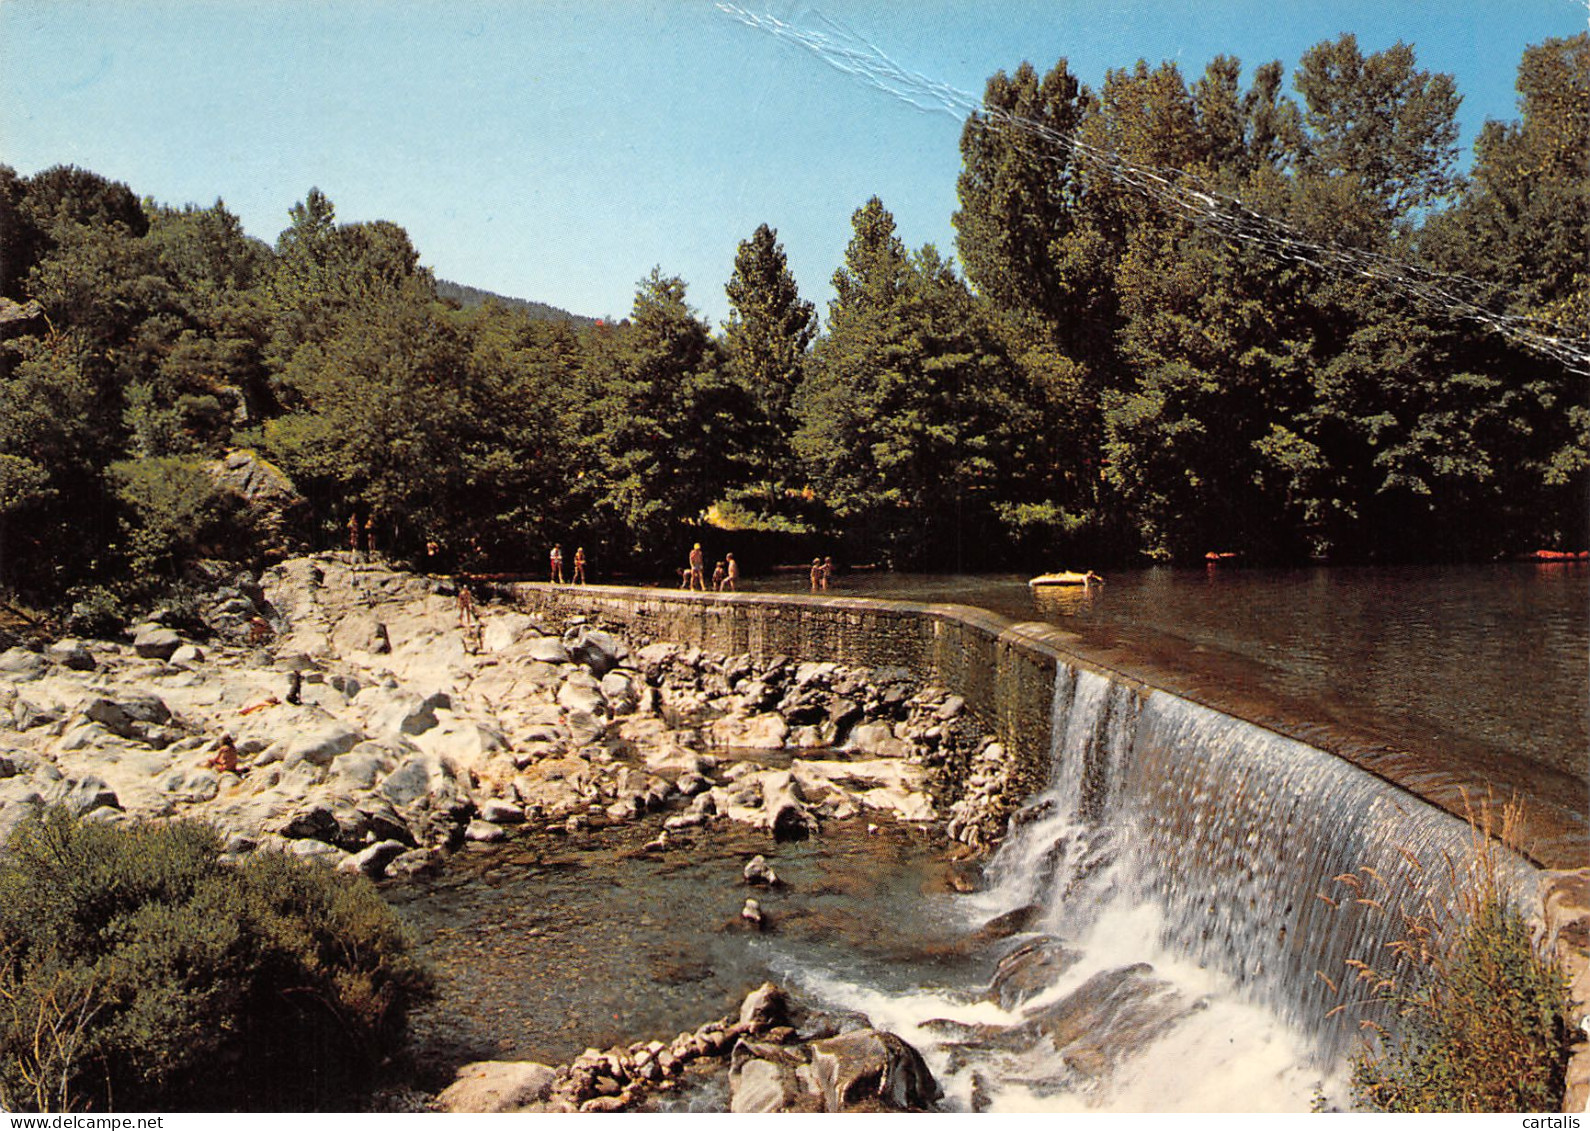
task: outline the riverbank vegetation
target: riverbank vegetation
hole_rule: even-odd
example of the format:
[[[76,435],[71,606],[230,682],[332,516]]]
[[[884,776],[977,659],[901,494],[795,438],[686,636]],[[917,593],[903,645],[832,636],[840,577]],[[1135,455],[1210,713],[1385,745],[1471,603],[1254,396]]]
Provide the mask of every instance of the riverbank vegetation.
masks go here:
[[[1397,967],[1383,970],[1355,962],[1353,982],[1390,1008],[1396,1020],[1395,1034],[1379,1031],[1351,1061],[1351,1085],[1356,1108],[1382,1112],[1554,1112],[1562,1109],[1568,1060],[1573,1039],[1567,978],[1558,960],[1535,937],[1500,874],[1500,854],[1516,851],[1520,809],[1514,804],[1500,810],[1488,803],[1470,814],[1472,848],[1466,861],[1445,861],[1456,902],[1450,911],[1427,907],[1402,916],[1403,928],[1389,949]]]
[[[1581,550],[1590,455],[1589,378],[1542,342],[1590,339],[1590,207],[1582,141],[1590,130],[1590,35],[1530,47],[1519,66],[1520,119],[1485,124],[1466,174],[1457,168],[1457,87],[1400,45],[1365,56],[1350,34],[1308,50],[1293,75],[1221,56],[1190,81],[1173,62],[1115,69],[1093,90],[1060,63],[996,74],[963,133],[956,254],[908,249],[883,201],[860,204],[824,322],[801,295],[772,226],[744,238],[727,289],[732,315],[717,332],[689,306],[686,283],[659,267],[640,283],[629,318],[617,323],[540,319],[521,306],[446,302],[403,228],[387,221],[339,223],[331,200],[311,189],[272,246],[247,236],[226,205],[169,207],[89,170],[58,166],[24,178],[0,166],[0,587],[43,605],[101,608],[171,582],[197,557],[255,562],[289,541],[341,545],[350,516],[368,519],[383,551],[440,568],[522,571],[555,539],[585,546],[600,571],[661,572],[718,525],[750,566],[822,545],[846,559],[928,568],[1036,568],[1038,564],[1192,560],[1216,550],[1258,561],[1480,559],[1540,547]],[[233,448],[253,449],[287,474],[301,498],[284,528],[268,527],[214,476],[215,460]]]
[[[429,977],[410,952],[410,940],[372,884],[281,853],[252,854],[232,865],[219,861],[220,837],[205,824],[118,826],[77,819],[56,808],[20,826],[9,839],[0,874],[0,1104],[6,1111],[343,1109],[402,1042],[408,1010],[428,993]]]

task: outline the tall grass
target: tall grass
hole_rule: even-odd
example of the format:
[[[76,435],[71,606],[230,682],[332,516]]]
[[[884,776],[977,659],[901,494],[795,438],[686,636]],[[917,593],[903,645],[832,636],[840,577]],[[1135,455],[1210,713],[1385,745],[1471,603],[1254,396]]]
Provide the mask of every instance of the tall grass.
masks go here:
[[[1476,811],[1469,806],[1470,843],[1466,859],[1442,859],[1455,899],[1447,909],[1427,901],[1415,911],[1385,911],[1400,918],[1400,931],[1388,947],[1387,961],[1374,964],[1350,959],[1351,982],[1394,1013],[1394,1028],[1365,1020],[1366,1041],[1350,1065],[1354,1106],[1374,1112],[1551,1112],[1561,1110],[1570,1040],[1567,982],[1556,959],[1535,944],[1524,917],[1502,878],[1501,854],[1515,850],[1521,809],[1515,801],[1499,812],[1488,800]],[[1357,894],[1367,880],[1349,873],[1336,879]]]

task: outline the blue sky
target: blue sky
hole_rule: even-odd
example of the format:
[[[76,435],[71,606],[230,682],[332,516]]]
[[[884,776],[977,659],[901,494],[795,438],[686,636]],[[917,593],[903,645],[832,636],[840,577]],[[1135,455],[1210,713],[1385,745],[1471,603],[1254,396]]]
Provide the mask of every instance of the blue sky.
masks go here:
[[[637,282],[656,265],[687,280],[691,302],[716,326],[728,313],[723,291],[738,243],[764,221],[778,229],[804,295],[826,304],[855,209],[876,193],[896,216],[904,242],[952,251],[959,122],[879,92],[800,48],[730,17],[708,0],[651,3],[548,0],[0,0],[0,159],[25,175],[61,162],[92,168],[166,204],[226,202],[251,234],[274,242],[292,204],[319,185],[345,220],[389,219],[406,227],[426,264],[445,278],[598,316],[627,314]],[[1092,86],[1112,67],[1174,58],[1191,80],[1216,53],[1236,54],[1246,69],[1279,58],[1290,72],[1307,46],[1351,30],[1367,53],[1401,40],[1414,44],[1422,67],[1453,73],[1465,100],[1459,115],[1466,144],[1486,118],[1516,118],[1515,69],[1525,45],[1586,29],[1585,0],[1358,0],[1320,4],[1309,0],[919,0],[909,3],[738,1],[746,8],[812,31],[838,24],[912,71],[977,95],[991,73],[1029,60],[1044,71],[1061,55]]]

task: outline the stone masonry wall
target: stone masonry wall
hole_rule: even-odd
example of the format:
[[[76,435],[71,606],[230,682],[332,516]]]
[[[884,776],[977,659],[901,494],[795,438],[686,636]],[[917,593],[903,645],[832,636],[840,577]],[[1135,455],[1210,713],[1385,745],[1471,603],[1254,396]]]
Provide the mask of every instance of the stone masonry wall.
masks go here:
[[[513,585],[514,598],[527,610],[557,616],[584,615],[649,639],[688,644],[729,655],[746,653],[760,660],[783,654],[796,660],[831,661],[857,666],[906,668],[918,680],[935,683],[963,697],[976,718],[1016,756],[1018,789],[1025,796],[1046,784],[1050,768],[1050,730],[1054,677],[1058,662],[1088,667],[1056,645],[1062,634],[1034,625],[1015,626],[991,613],[968,606],[828,597],[820,602],[762,594],[727,594],[601,586],[552,586],[541,582]],[[1112,678],[1135,686],[1134,680],[1113,671]]]
[[[781,654],[797,660],[832,661],[858,666],[905,668],[917,679],[938,684],[964,698],[970,711],[1016,756],[1014,784],[1023,797],[1045,786],[1050,770],[1052,696],[1057,663],[1102,671],[1068,652],[1063,632],[1037,624],[1014,625],[995,614],[967,606],[848,598],[809,599],[745,593],[727,594],[599,586],[552,586],[541,582],[513,585],[514,596],[525,608],[555,616],[583,615],[651,639],[695,645],[709,651],[766,658]],[[1544,945],[1555,950],[1570,980],[1570,1022],[1578,1032],[1568,1070],[1564,1111],[1583,1112],[1590,1093],[1590,967],[1590,869],[1543,872],[1539,924]],[[1110,678],[1147,693],[1142,683],[1111,669]]]

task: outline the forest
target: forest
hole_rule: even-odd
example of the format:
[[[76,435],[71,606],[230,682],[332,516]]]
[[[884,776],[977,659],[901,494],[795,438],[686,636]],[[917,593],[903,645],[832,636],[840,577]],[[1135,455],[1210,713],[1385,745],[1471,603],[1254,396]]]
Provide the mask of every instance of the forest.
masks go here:
[[[225,205],[168,207],[94,172],[60,165],[27,177],[0,165],[0,590],[40,608],[146,599],[181,581],[200,559],[255,564],[283,548],[213,472],[225,453],[246,448],[286,474],[301,497],[290,534],[300,547],[338,547],[351,515],[369,516],[383,552],[419,564],[432,543],[451,570],[530,571],[553,539],[588,549],[595,577],[662,575],[705,539],[756,567],[825,550],[845,562],[905,568],[1015,570],[1192,561],[1217,551],[1258,563],[1477,560],[1541,549],[1585,550],[1590,459],[1590,172],[1590,33],[1530,46],[1518,65],[1518,120],[1485,123],[1461,171],[1455,80],[1423,69],[1405,44],[1365,55],[1351,34],[1309,48],[1293,73],[1218,56],[1190,82],[1173,62],[1113,69],[1095,90],[1059,63],[996,73],[962,132],[955,254],[906,247],[883,200],[860,202],[824,319],[801,294],[772,225],[743,238],[726,289],[731,317],[715,330],[689,304],[686,282],[659,266],[638,283],[631,313],[619,323],[540,317],[525,305],[447,299],[398,223],[339,223],[332,200],[311,188],[272,246],[247,235]]]

